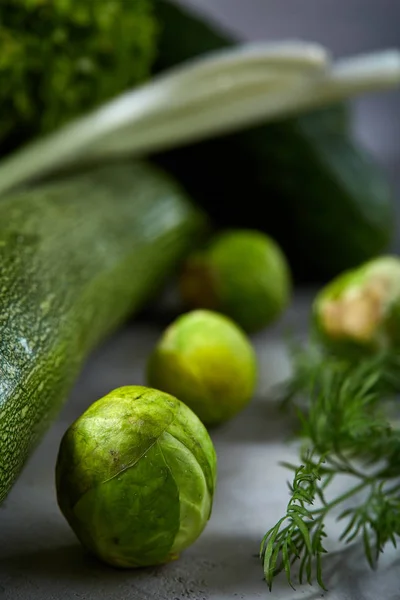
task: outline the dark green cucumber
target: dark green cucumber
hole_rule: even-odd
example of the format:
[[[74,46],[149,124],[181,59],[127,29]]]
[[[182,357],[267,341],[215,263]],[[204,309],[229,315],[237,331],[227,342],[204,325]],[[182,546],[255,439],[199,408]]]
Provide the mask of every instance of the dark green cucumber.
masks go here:
[[[179,178],[194,199],[207,209],[218,227],[258,227],[274,237],[283,248],[298,279],[305,280],[327,279],[341,271],[365,261],[386,249],[393,234],[393,203],[391,191],[384,175],[374,160],[352,139],[348,106],[341,104],[301,116],[249,129],[157,155],[153,159]],[[158,62],[155,71],[161,71],[205,52],[231,46],[236,43],[234,37],[206,20],[167,1],[156,2],[156,13],[161,25]]]
[[[4,499],[28,456],[59,409],[89,352],[97,344],[129,315],[137,311],[158,288],[192,246],[204,223],[203,215],[192,206],[181,189],[172,179],[150,165],[138,163],[119,163],[49,183],[0,199],[0,502]]]

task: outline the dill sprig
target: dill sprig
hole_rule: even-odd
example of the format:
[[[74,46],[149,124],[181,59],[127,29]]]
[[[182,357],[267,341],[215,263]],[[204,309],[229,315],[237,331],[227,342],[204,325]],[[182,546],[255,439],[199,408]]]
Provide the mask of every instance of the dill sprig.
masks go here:
[[[327,348],[319,343],[318,339],[312,337],[302,343],[293,340],[289,341],[289,352],[292,365],[292,374],[279,391],[279,397],[283,405],[304,401],[309,402],[309,395],[319,383],[321,372],[334,373],[342,372],[351,376],[355,367],[359,366],[375,378],[375,385],[382,395],[389,395],[400,392],[400,352],[392,349],[378,351],[374,353],[359,356],[350,354],[335,354]],[[356,377],[359,371],[355,370]]]
[[[340,540],[346,543],[361,540],[364,546],[365,555],[371,567],[375,566],[381,553],[388,542],[395,545],[400,532],[400,432],[389,420],[387,409],[389,400],[398,387],[399,357],[393,354],[365,357],[357,362],[331,356],[313,345],[306,354],[303,349],[294,370],[294,375],[286,390],[285,402],[292,401],[298,414],[303,442],[300,453],[300,465],[286,465],[294,471],[286,513],[266,534],[260,547],[266,581],[271,589],[274,577],[281,571],[285,571],[289,584],[293,586],[293,572],[296,567],[299,582],[311,582],[315,579],[323,589],[322,557],[325,552],[323,543],[326,536],[325,523],[327,515],[342,505],[342,509],[337,518],[344,525]],[[328,499],[330,484],[339,475],[348,475],[354,479],[354,484],[341,495]]]

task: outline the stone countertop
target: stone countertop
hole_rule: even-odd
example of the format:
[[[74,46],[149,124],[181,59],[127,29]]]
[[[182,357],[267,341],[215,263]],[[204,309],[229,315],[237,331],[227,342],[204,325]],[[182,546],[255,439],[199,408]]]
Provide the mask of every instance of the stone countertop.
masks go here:
[[[89,600],[212,600],[235,599],[254,600],[258,598],[352,600],[400,599],[399,555],[387,550],[377,571],[371,573],[358,546],[338,551],[333,541],[324,564],[326,578],[330,591],[325,593],[317,587],[299,586],[296,591],[291,590],[282,576],[276,580],[272,596],[268,592],[257,555],[261,538],[283,513],[288,498],[286,482],[289,473],[278,463],[283,460],[296,460],[296,448],[287,441],[292,430],[289,418],[280,412],[268,397],[268,390],[287,375],[289,367],[282,334],[287,325],[305,330],[310,294],[298,294],[282,323],[253,338],[259,358],[261,374],[258,395],[245,411],[232,421],[212,433],[219,460],[219,479],[212,518],[200,539],[175,562],[160,568],[135,571],[120,571],[104,566],[84,553],[57,507],[54,484],[54,466],[61,436],[69,425],[89,404],[115,387],[128,384],[142,384],[146,358],[164,324],[144,321],[133,322],[115,336],[91,358],[60,415],[29,462],[0,511],[0,600],[70,600],[74,598]],[[328,530],[334,536],[334,524]]]

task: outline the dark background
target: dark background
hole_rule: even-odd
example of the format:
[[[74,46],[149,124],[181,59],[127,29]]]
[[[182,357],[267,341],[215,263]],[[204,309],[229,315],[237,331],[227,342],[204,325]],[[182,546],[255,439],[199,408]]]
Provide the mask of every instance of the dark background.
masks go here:
[[[329,49],[333,57],[337,57],[390,48],[400,48],[400,0],[179,0],[179,3],[211,16],[246,40],[273,40],[285,38],[298,38],[321,43]],[[385,168],[393,185],[397,208],[397,234],[396,251],[400,250],[400,89],[376,94],[368,94],[353,101],[355,134]]]

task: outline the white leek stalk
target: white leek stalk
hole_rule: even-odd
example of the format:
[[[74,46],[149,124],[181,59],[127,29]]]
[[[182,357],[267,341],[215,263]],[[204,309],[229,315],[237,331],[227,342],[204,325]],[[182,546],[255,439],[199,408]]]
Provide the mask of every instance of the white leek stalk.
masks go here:
[[[123,94],[99,108],[19,150],[0,163],[0,194],[37,177],[45,175],[56,168],[119,155],[143,156],[149,153],[230,132],[261,122],[265,123],[359,94],[394,87],[400,82],[400,53],[394,50],[342,60],[332,65],[328,53],[321,45],[297,41],[287,41],[273,44],[244,44],[232,49],[211,53],[173,69],[153,79],[145,85]]]

